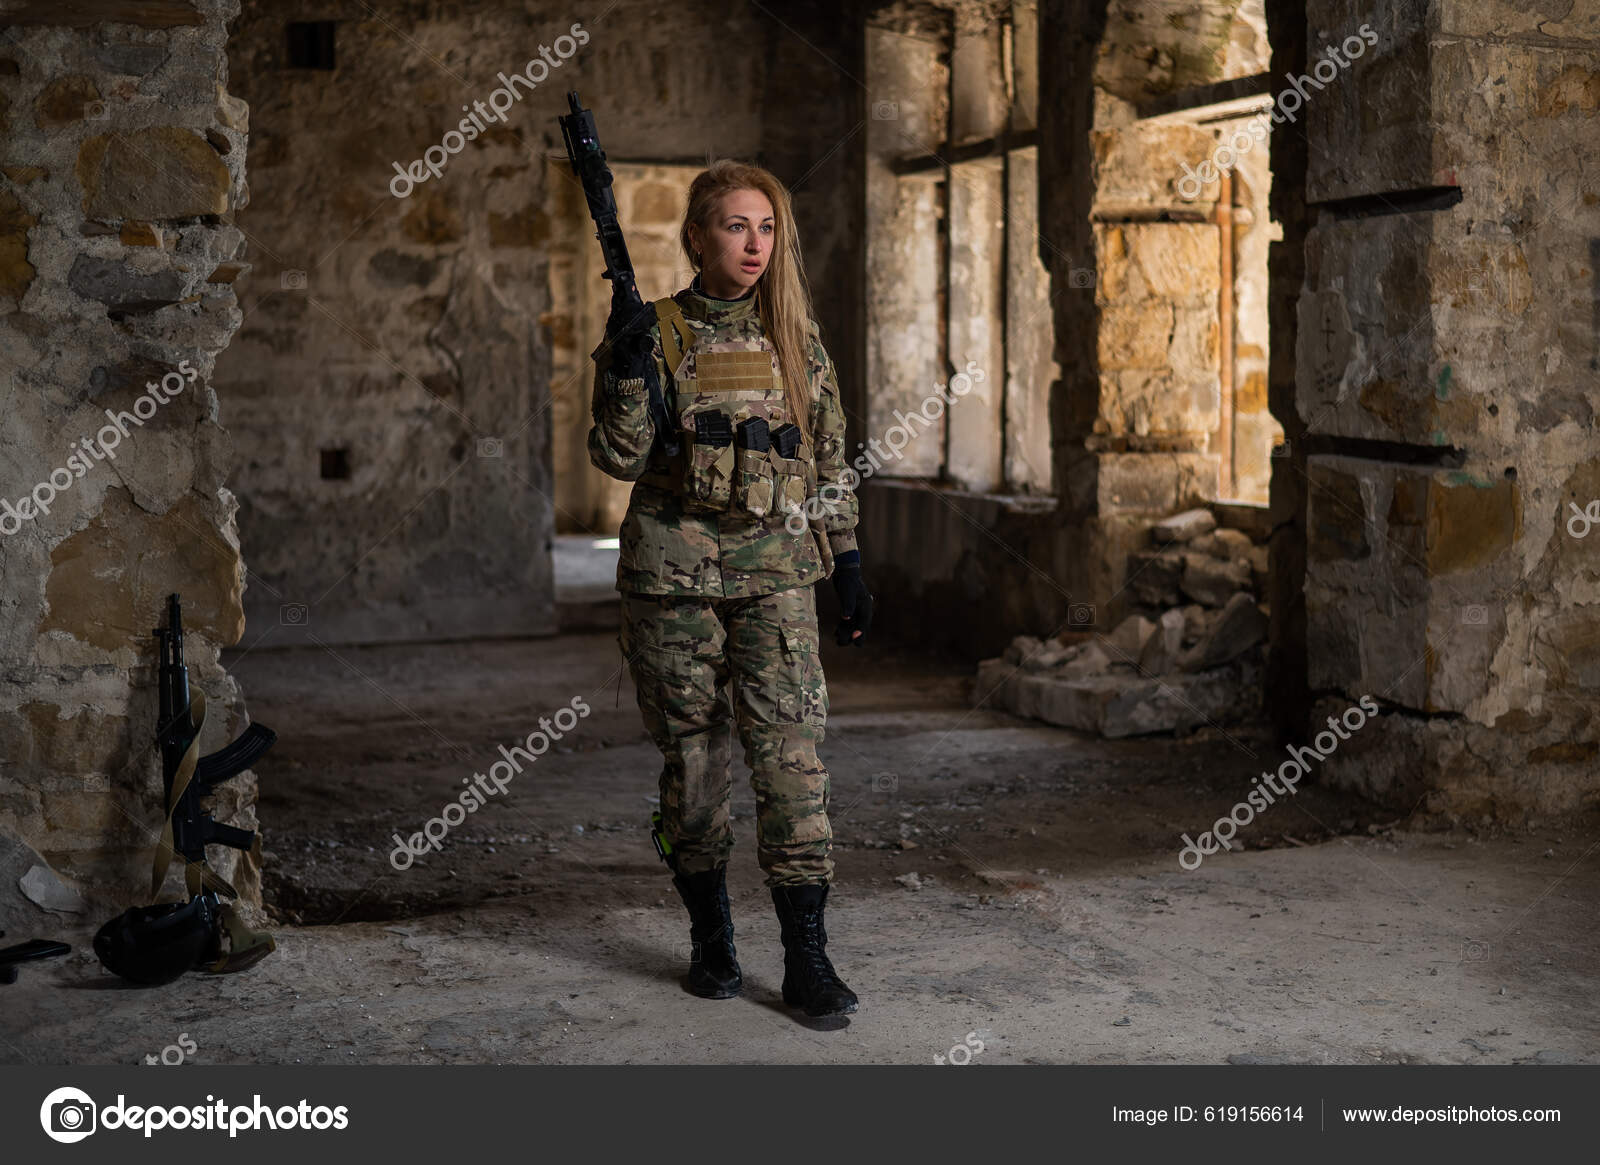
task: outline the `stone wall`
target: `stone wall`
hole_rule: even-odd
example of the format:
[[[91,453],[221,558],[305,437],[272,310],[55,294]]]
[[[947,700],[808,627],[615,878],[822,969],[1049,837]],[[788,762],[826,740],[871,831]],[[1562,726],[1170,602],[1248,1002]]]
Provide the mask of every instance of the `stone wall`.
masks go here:
[[[242,221],[254,241],[242,332],[219,366],[232,402],[228,422],[241,454],[235,482],[254,577],[247,607],[263,645],[546,633],[556,626],[549,548],[554,528],[614,530],[618,488],[599,480],[582,449],[592,382],[587,358],[608,306],[592,224],[569,213],[571,176],[557,122],[572,88],[594,112],[608,157],[624,168],[734,156],[762,162],[792,185],[819,316],[843,376],[859,377],[855,335],[859,181],[845,178],[853,102],[839,100],[839,73],[859,52],[835,4],[808,5],[777,22],[753,7],[693,13],[627,0],[587,15],[557,4],[470,0],[379,15],[361,3],[250,4],[230,42],[237,87],[255,110],[254,204]],[[538,58],[539,45],[576,50],[537,85],[521,82],[502,119],[449,155],[442,172],[406,191],[392,165],[421,158],[509,76]],[[333,21],[335,69],[296,68],[288,56],[286,26],[295,21]],[[678,290],[644,236],[662,225],[640,221],[641,290],[650,299]],[[716,84],[706,84],[706,44],[744,45],[719,63]],[[562,45],[577,16],[586,41]],[[672,190],[666,215],[681,214],[682,189]],[[640,205],[625,197],[623,229]]]
[[[1314,61],[1324,45],[1368,26],[1376,44],[1308,103],[1307,199],[1313,209],[1299,317],[1295,408],[1305,422],[1307,515],[1306,634],[1315,724],[1371,693],[1387,711],[1329,765],[1329,778],[1407,810],[1508,817],[1574,809],[1600,800],[1600,538],[1573,533],[1572,516],[1600,496],[1600,459],[1595,444],[1597,198],[1600,5],[1537,6],[1491,0],[1364,4],[1319,0],[1308,7]]]
[[[13,833],[98,902],[142,900],[163,812],[159,758],[152,746],[157,711],[152,628],[164,621],[166,595],[183,596],[191,683],[205,691],[210,708],[201,748],[209,753],[237,735],[248,722],[238,686],[218,663],[218,651],[241,637],[243,578],[233,495],[224,484],[230,456],[213,375],[215,360],[241,322],[233,289],[243,237],[232,217],[248,200],[244,169],[249,109],[227,90],[226,23],[238,14],[236,0],[90,0],[70,5],[28,1],[9,7],[0,46],[0,381],[5,419],[0,440],[0,833]],[[215,816],[253,828],[255,779],[248,773],[222,788]],[[212,862],[250,901],[259,901],[259,870],[217,847]]]
[[[250,644],[281,645],[548,633],[555,628],[548,545],[552,534],[549,350],[538,321],[549,305],[544,253],[550,239],[543,159],[570,86],[593,99],[594,63],[608,41],[616,55],[619,26],[582,26],[565,9],[466,3],[384,14],[357,3],[248,4],[229,44],[236,89],[253,104],[253,206],[242,218],[254,267],[241,289],[247,318],[217,372],[230,400],[228,423],[239,451],[240,530],[251,551]],[[329,22],[333,68],[292,56],[289,28],[297,22]],[[414,183],[396,174],[442,144],[433,154],[441,172]]]
[[[1219,409],[1216,227],[1196,221],[1173,221],[1172,211],[1202,215],[1176,192],[1182,162],[1198,163],[1214,145],[1214,132],[1180,124],[1148,130],[1136,123],[1139,103],[1184,88],[1259,72],[1265,67],[1264,11],[1259,1],[1101,0],[1083,5],[1039,5],[1036,61],[1038,149],[1035,253],[1048,275],[1042,328],[1051,335],[1058,378],[1048,386],[1049,416],[1027,417],[1052,443],[1049,500],[955,490],[964,483],[952,469],[945,484],[872,481],[863,508],[863,554],[892,600],[882,605],[885,626],[975,656],[994,654],[1019,632],[1046,636],[1064,627],[1112,629],[1132,606],[1125,585],[1129,554],[1142,546],[1152,520],[1217,496],[1217,457],[1210,447]],[[899,206],[869,184],[869,197],[894,210],[875,249],[900,269],[872,268],[871,344],[883,348],[882,365],[894,379],[876,399],[874,417],[921,397],[930,373],[924,349],[909,342],[938,310],[932,258],[903,244],[899,224],[915,229],[938,210],[912,200],[913,184],[901,181]],[[942,115],[937,103],[951,52],[939,32],[984,5],[886,5],[871,18],[879,36],[914,42],[926,58],[882,79],[872,98],[897,102],[904,120],[908,93],[919,130]],[[935,438],[911,446],[899,469],[908,475],[936,475],[942,462]]]
[[[273,5],[159,0],[14,3],[0,45],[0,289],[7,420],[0,438],[0,495],[14,504],[106,425],[106,410],[128,413],[113,457],[85,462],[86,473],[4,526],[0,544],[0,831],[15,834],[100,902],[137,900],[161,816],[152,637],[169,591],[184,596],[191,679],[208,694],[207,752],[247,725],[239,690],[217,661],[222,646],[551,630],[551,350],[576,332],[552,310],[551,181],[568,182],[556,121],[570,84],[596,109],[615,159],[752,157],[791,184],[822,327],[852,407],[860,407],[860,163],[848,146],[860,102],[838,100],[838,70],[860,70],[860,30],[826,2],[772,18],[710,16],[690,33],[759,46],[730,60],[719,87],[708,87],[681,20],[645,2],[610,7],[548,85],[522,85],[508,115],[407,192],[390,163],[418,159],[480,101],[573,23],[567,10],[511,11],[501,4],[414,5],[379,16],[358,3]],[[253,776],[219,796],[218,819],[255,826]],[[258,902],[259,873],[212,849],[217,866]],[[600,266],[587,223],[582,262],[594,283]],[[254,203],[245,184],[245,144],[251,118]],[[173,394],[138,403],[166,375]],[[240,543],[252,559],[248,591]]]

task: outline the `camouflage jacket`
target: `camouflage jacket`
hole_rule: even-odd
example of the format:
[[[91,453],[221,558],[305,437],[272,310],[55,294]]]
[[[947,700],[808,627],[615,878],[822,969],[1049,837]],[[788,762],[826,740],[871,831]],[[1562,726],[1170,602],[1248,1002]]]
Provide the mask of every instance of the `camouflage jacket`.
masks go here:
[[[609,351],[603,343],[597,350],[588,450],[591,462],[608,475],[635,483],[620,534],[619,591],[645,594],[697,595],[716,599],[750,597],[814,583],[830,574],[832,555],[854,549],[858,513],[853,472],[846,474],[844,416],[834,367],[813,320],[809,330],[810,443],[800,455],[808,459],[804,509],[819,530],[793,534],[777,496],[764,518],[751,515],[762,506],[745,503],[745,484],[754,481],[740,450],[732,502],[721,512],[705,512],[684,496],[684,461],[670,463],[654,446],[655,431],[642,378],[618,380],[609,369]],[[680,442],[688,459],[718,451],[693,444],[695,412],[719,408],[734,423],[759,415],[774,429],[789,419],[782,394],[775,349],[763,335],[754,297],[723,301],[686,288],[673,296],[696,340],[669,381],[658,323],[652,328],[653,354],[662,388],[675,383]],[[780,467],[776,485],[790,507],[803,496],[798,478],[783,478],[781,466],[799,466],[772,453],[773,463]],[[818,545],[824,531],[828,554]]]

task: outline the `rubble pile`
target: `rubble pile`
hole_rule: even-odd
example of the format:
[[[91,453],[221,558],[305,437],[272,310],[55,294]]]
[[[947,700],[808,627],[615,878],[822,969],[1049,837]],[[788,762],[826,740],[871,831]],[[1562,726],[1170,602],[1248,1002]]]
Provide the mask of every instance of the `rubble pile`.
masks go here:
[[[1177,514],[1151,527],[1152,548],[1131,554],[1126,589],[1135,601],[1135,611],[1109,632],[1073,628],[1045,641],[1025,634],[1015,638],[1002,656],[980,662],[973,703],[1108,737],[1187,731],[1203,723],[1222,723],[1250,716],[1259,709],[1268,615],[1258,597],[1266,592],[1267,565],[1266,528],[1258,524],[1256,541],[1242,529],[1218,526],[1216,515],[1207,508]]]

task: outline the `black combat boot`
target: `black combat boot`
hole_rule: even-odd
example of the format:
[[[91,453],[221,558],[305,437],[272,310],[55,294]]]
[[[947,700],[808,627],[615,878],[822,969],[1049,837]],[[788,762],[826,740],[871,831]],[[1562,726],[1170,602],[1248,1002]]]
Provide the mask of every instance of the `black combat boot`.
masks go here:
[[[742,974],[736,958],[730,908],[725,882],[725,866],[689,875],[674,874],[673,881],[690,914],[692,951],[688,983],[690,992],[705,998],[724,999],[738,995],[742,986]]]
[[[858,998],[837,975],[825,952],[826,935],[822,920],[829,887],[826,883],[772,886],[771,892],[780,922],[785,953],[785,975],[782,988],[783,1001],[788,1005],[802,1008],[811,1018],[857,1011]]]

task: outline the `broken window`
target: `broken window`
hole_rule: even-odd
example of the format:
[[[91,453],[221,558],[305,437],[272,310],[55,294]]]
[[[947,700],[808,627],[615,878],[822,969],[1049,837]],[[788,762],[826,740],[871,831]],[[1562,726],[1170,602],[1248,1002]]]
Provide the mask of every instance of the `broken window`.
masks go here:
[[[1271,77],[1258,74],[1176,91],[1142,104],[1135,121],[1096,131],[1097,182],[1094,215],[1099,271],[1101,407],[1092,442],[1106,448],[1208,452],[1218,459],[1218,499],[1267,504],[1272,448],[1283,440],[1282,428],[1267,410],[1267,254],[1282,228],[1269,220]],[[1202,157],[1198,168],[1183,159]]]
[[[868,413],[862,441],[882,476],[938,479],[972,491],[1051,494],[1049,391],[1056,374],[1048,272],[1040,257],[1037,175],[1037,44],[1034,6],[1018,4],[1000,21],[976,21],[944,10],[899,15],[896,27],[868,26]]]

